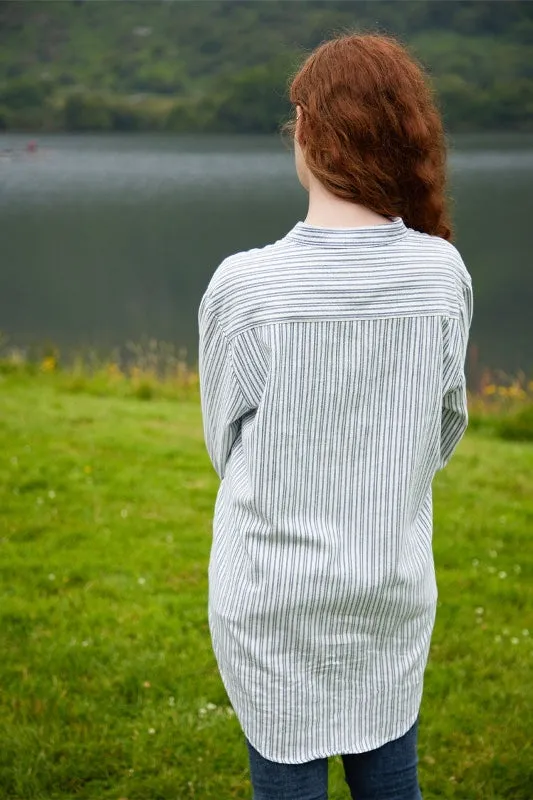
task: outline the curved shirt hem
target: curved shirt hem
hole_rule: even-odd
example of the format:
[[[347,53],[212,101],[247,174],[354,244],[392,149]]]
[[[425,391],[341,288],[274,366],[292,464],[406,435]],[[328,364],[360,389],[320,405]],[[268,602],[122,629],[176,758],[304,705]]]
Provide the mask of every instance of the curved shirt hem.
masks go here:
[[[348,743],[339,747],[325,747],[319,750],[289,758],[265,749],[252,741],[241,722],[241,727],[245,736],[259,754],[265,759],[282,764],[303,764],[314,760],[344,755],[354,755],[372,751],[400,738],[406,734],[416,722],[420,712],[420,703],[417,711],[410,717],[408,722],[396,725],[396,732],[392,735],[369,737],[359,745]]]

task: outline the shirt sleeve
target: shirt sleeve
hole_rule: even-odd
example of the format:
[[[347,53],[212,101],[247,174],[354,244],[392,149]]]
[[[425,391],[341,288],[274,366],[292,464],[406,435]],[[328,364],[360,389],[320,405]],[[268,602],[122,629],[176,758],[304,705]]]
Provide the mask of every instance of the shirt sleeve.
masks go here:
[[[208,294],[203,294],[198,313],[199,335],[199,355],[198,359],[201,408],[205,445],[214,468],[220,479],[224,477],[229,456],[241,429],[241,418],[250,408],[237,382],[233,368],[232,347],[210,305]]]
[[[444,368],[443,372],[444,388],[441,417],[441,448],[439,469],[443,469],[449,461],[467,428],[469,419],[468,414],[465,366],[470,327],[473,313],[473,297],[471,284],[463,284],[459,320],[448,321],[445,329],[444,344]]]

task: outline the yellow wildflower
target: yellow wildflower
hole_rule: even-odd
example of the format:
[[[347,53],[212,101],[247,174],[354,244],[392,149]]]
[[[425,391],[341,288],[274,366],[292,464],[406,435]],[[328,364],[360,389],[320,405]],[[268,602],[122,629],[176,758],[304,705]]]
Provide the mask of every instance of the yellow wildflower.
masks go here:
[[[44,372],[53,372],[56,368],[57,364],[56,360],[54,356],[49,356],[44,358],[41,364],[41,370]]]

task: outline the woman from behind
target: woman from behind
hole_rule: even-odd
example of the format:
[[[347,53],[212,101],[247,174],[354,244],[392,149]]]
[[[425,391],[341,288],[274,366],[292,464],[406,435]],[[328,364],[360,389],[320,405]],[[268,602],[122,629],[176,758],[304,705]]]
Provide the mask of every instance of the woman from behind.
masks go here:
[[[214,273],[199,306],[199,369],[205,444],[221,482],[216,501],[209,571],[209,626],[221,677],[246,738],[255,800],[326,800],[329,756],[342,755],[347,783],[354,800],[419,800],[417,733],[424,675],[436,612],[437,594],[432,548],[432,479],[448,463],[468,424],[464,365],[473,308],[471,277],[452,241],[446,194],[446,143],[442,123],[423,69],[397,39],[380,34],[353,34],[325,42],[310,55],[292,81],[289,94],[295,111],[289,130],[294,137],[296,172],[309,197],[308,215],[277,242],[225,258]]]

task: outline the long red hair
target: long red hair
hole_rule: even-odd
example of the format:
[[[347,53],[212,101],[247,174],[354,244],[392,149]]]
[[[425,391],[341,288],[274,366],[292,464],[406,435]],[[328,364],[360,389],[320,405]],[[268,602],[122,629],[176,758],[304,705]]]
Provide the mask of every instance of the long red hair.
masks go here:
[[[333,194],[366,207],[384,216],[400,216],[409,228],[451,240],[452,228],[447,208],[446,183],[446,141],[442,120],[434,99],[434,94],[423,68],[399,41],[390,35],[360,33],[344,35],[323,43],[309,55],[291,82],[289,93],[291,104],[301,106],[298,140],[304,153],[307,166],[320,182]],[[294,135],[295,119],[284,126]]]

